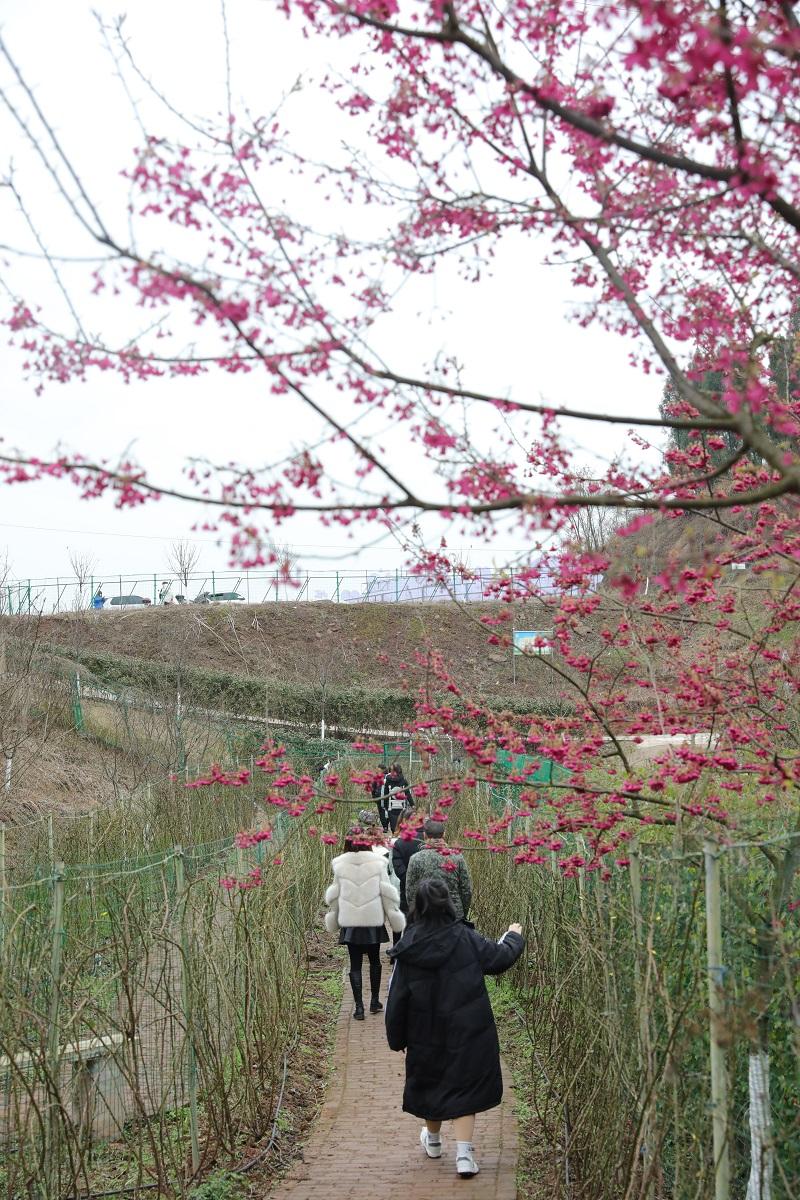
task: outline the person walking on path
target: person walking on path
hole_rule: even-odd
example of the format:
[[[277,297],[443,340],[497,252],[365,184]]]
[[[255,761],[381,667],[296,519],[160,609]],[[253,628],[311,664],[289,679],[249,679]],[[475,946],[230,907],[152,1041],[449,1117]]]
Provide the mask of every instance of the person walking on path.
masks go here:
[[[423,844],[419,829],[410,825],[405,818],[398,825],[397,836],[393,843],[391,856],[394,873],[399,882],[400,898],[400,908],[407,918],[408,910],[408,903],[406,891],[406,879],[408,867],[411,857],[421,849]],[[393,938],[395,945],[401,936],[395,933]]]
[[[379,774],[374,778],[371,789],[372,798],[376,801],[379,819],[384,832],[388,832],[390,828],[388,806],[388,789],[387,785],[388,769],[386,763],[381,763],[378,769]]]
[[[411,907],[407,931],[389,954],[395,963],[386,1006],[386,1035],[391,1050],[406,1052],[403,1110],[424,1120],[419,1139],[428,1158],[442,1157],[441,1124],[452,1119],[456,1146],[456,1172],[465,1179],[479,1173],[473,1146],[475,1115],[500,1105],[503,1091],[498,1038],[484,976],[502,974],[518,959],[525,945],[520,924],[512,924],[498,942],[491,941],[458,920],[445,880],[434,877],[421,880]]]
[[[383,858],[387,865],[387,870],[390,883],[401,894],[401,911],[408,912],[402,908],[402,897],[401,884],[394,867],[391,845],[387,843],[378,831],[379,827],[379,821],[377,815],[369,809],[363,809],[358,811],[358,822],[373,853]],[[393,931],[394,940],[399,939],[400,933]]]
[[[353,1016],[357,1020],[365,1020],[362,986],[362,965],[364,953],[368,957],[371,996],[370,1013],[377,1013],[384,1008],[379,998],[381,975],[380,946],[389,940],[385,925],[387,919],[392,929],[402,932],[405,926],[405,917],[399,907],[399,891],[389,880],[387,856],[373,852],[370,835],[356,825],[347,833],[343,853],[332,860],[334,879],[324,895],[330,910],[325,915],[325,928],[331,933],[339,932],[339,944],[347,945],[350,961],[349,977],[355,1005]]]
[[[384,786],[388,799],[388,815],[391,831],[395,834],[400,818],[414,807],[414,801],[406,778],[399,762],[395,761],[391,765],[384,781]]]
[[[425,842],[423,848],[409,860],[405,879],[407,901],[409,910],[413,905],[418,887],[424,879],[438,878],[445,882],[455,909],[457,921],[467,921],[472,898],[472,883],[466,862],[462,854],[450,848],[444,840],[445,827],[442,821],[430,818],[424,824]]]
[[[372,785],[372,797],[376,800],[380,822],[385,832],[394,834],[399,820],[405,811],[413,806],[413,799],[408,783],[398,762],[394,762],[388,768],[385,763],[380,766],[381,776],[376,777]]]

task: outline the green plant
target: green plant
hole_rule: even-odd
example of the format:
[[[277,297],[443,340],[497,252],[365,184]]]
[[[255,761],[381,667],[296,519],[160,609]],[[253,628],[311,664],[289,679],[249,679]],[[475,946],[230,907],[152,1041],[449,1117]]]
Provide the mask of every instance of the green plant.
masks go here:
[[[255,735],[256,740],[267,732],[266,717],[317,727],[322,715],[320,689],[311,684],[291,683],[281,679],[252,678],[221,671],[180,667],[155,661],[48,644],[43,646],[40,653],[44,665],[48,664],[53,672],[69,676],[79,666],[90,673],[96,683],[114,690],[131,689],[157,701],[173,703],[179,684],[184,705],[204,710],[224,711],[231,719],[235,716],[265,718],[264,726]],[[415,716],[415,698],[411,693],[387,688],[370,688],[353,684],[348,686],[331,686],[325,690],[324,713],[327,724],[353,734],[373,729],[399,730]],[[517,714],[566,715],[573,707],[558,699],[510,696],[497,698],[494,703],[497,711]],[[321,755],[330,751],[331,741],[319,745]],[[433,699],[445,701],[444,695]]]
[[[189,1200],[237,1200],[244,1195],[244,1184],[241,1176],[229,1171],[219,1171],[210,1175],[201,1183],[191,1188],[188,1194]]]

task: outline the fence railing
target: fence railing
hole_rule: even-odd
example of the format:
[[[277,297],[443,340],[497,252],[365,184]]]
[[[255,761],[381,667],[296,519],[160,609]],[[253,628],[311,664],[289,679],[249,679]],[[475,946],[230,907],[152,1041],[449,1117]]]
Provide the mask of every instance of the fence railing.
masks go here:
[[[295,571],[289,579],[282,572],[229,570],[194,572],[182,577],[172,572],[100,573],[83,577],[51,577],[7,580],[0,585],[0,614],[15,615],[77,611],[91,608],[99,591],[105,601],[99,611],[114,611],[113,599],[135,596],[144,604],[159,605],[164,595],[169,603],[205,603],[221,593],[236,593],[239,599],[212,602],[259,604],[276,602],[399,603],[440,602],[452,597],[460,602],[479,602],[497,597],[496,587],[514,583],[515,569],[477,568],[464,575],[455,571],[432,578],[397,570]],[[563,590],[544,565],[537,579],[526,565],[523,593],[554,597]],[[723,586],[742,587],[741,564],[732,564]],[[643,594],[648,595],[651,583],[649,576],[642,583]],[[602,575],[591,578],[591,587],[600,586]],[[748,590],[754,590],[754,584],[748,580]]]
[[[91,608],[99,591],[106,600],[100,611],[114,611],[114,598],[134,596],[153,605],[159,604],[165,583],[169,590],[165,594],[171,603],[207,602],[208,598],[225,593],[235,593],[241,599],[226,602],[258,604],[275,602],[324,601],[339,603],[394,603],[442,601],[452,596],[462,602],[477,602],[485,599],[491,586],[513,577],[513,570],[503,573],[487,568],[477,568],[466,578],[455,572],[435,580],[398,571],[340,571],[317,573],[299,572],[289,581],[281,573],[261,571],[225,571],[196,572],[182,578],[170,573],[100,574],[83,578],[53,577],[6,582],[0,589],[0,612],[13,615],[73,611]],[[544,571],[538,585],[545,594],[556,594],[557,588],[551,577]]]

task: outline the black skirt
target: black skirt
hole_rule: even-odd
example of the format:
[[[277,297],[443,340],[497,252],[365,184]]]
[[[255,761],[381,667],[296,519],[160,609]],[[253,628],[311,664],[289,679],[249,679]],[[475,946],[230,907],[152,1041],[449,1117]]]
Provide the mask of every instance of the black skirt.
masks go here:
[[[342,927],[340,930],[338,944],[358,945],[365,946],[385,943],[389,941],[389,936],[384,925],[374,927]]]

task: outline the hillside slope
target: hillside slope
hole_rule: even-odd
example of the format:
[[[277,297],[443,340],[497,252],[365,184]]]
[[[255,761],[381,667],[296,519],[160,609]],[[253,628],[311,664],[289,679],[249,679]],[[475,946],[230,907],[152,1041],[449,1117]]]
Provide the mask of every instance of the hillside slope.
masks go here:
[[[413,662],[414,652],[431,643],[457,669],[460,680],[478,695],[541,694],[541,677],[536,685],[525,670],[519,670],[515,687],[510,651],[489,645],[487,628],[480,623],[481,616],[499,611],[496,604],[470,604],[465,611],[452,604],[379,604],[283,603],[236,607],[176,606],[116,613],[109,612],[53,615],[40,618],[39,635],[43,641],[71,648],[141,658],[161,663],[217,670],[253,677],[314,685],[400,688],[403,663]],[[521,606],[516,621],[517,628],[537,629],[547,620],[540,605]]]

